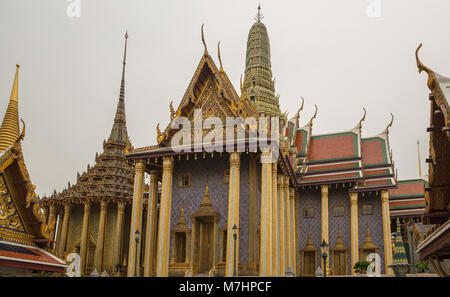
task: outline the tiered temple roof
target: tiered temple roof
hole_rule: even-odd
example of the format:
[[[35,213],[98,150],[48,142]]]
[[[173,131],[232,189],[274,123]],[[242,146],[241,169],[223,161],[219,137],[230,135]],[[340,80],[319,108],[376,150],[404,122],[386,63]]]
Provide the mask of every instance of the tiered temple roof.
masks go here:
[[[127,40],[128,36],[126,33],[121,85],[119,99],[112,129],[108,140],[103,142],[103,152],[100,154],[96,154],[94,166],[87,165],[87,170],[81,174],[77,172],[77,182],[72,186],[69,181],[67,188],[59,193],[54,192],[50,197],[43,197],[41,200],[45,202],[62,202],[81,203],[85,201],[119,201],[130,202],[132,197],[134,177],[134,170],[124,155],[131,147],[127,132],[126,123],[124,95],[125,89],[125,74],[126,56]]]
[[[365,118],[365,109],[363,118],[353,129],[340,132],[318,135],[312,135],[313,121],[317,114],[317,108],[313,117],[302,127],[295,129],[298,125],[298,119],[291,119],[286,128],[286,136],[292,146],[297,149],[297,160],[291,160],[300,186],[307,186],[323,184],[352,183],[352,191],[363,191],[378,190],[396,187],[396,183],[391,155],[389,147],[388,128],[392,125],[392,121],[384,131],[373,137],[361,138],[362,123]]]
[[[427,184],[426,180],[420,179],[416,179],[412,180],[403,180],[397,182],[399,188],[389,190],[390,202],[389,200],[390,210],[390,216],[394,218],[396,217],[419,216],[423,215],[425,211],[425,188]]]

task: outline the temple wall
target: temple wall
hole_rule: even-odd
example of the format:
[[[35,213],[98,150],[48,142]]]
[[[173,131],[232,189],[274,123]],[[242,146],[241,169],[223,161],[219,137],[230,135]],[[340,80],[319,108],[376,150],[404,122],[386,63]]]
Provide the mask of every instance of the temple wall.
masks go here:
[[[335,246],[337,237],[338,231],[340,231],[341,237],[344,244],[347,249],[348,247],[348,254],[347,263],[348,267],[347,274],[351,274],[352,269],[351,266],[351,222],[350,201],[350,197],[348,192],[348,188],[342,188],[339,184],[337,189],[335,185],[329,187],[329,196],[328,200],[329,210],[329,250],[331,256],[331,249]],[[333,208],[337,206],[344,206],[344,217],[337,217],[333,216]],[[330,267],[332,267],[331,264],[332,259],[330,262]]]
[[[76,250],[76,246],[80,244],[81,237],[81,233],[83,221],[83,205],[79,204],[72,204],[68,223],[67,234],[67,238],[66,242],[65,251],[66,255],[70,253],[76,252],[80,252]]]
[[[109,203],[108,205],[105,224],[104,244],[103,253],[103,267],[102,271],[106,270],[110,275],[114,270],[113,263],[114,245],[115,235],[116,237],[115,231],[117,216],[117,203]]]
[[[191,155],[188,161],[185,156],[180,162],[176,157],[173,172],[172,200],[171,215],[171,229],[177,224],[180,215],[181,207],[184,206],[185,217],[187,226],[191,229],[191,215],[195,213],[199,208],[204,196],[206,183],[208,180],[210,199],[214,209],[220,213],[219,225],[219,229],[223,227],[227,219],[228,209],[228,192],[229,184],[224,182],[224,178],[225,170],[230,168],[228,153],[223,153],[221,157],[216,151],[212,159],[209,152],[204,160],[202,153],[197,153],[197,160]],[[240,229],[239,258],[239,263],[246,263],[248,251],[248,201],[249,175],[248,158],[244,152],[241,156],[240,175],[240,207],[239,211]],[[178,182],[178,176],[182,173],[191,173],[191,186],[181,188],[177,186]],[[259,194],[256,199],[259,200]],[[259,211],[256,212],[258,217]]]
[[[380,193],[377,195],[372,192],[372,195],[367,195],[367,192],[363,198],[361,194],[358,195],[358,220],[359,246],[361,247],[365,241],[366,235],[366,230],[368,225],[370,232],[370,236],[375,245],[378,247],[378,253],[381,259],[380,265],[381,269],[381,274],[385,274],[384,253],[383,226],[382,218],[381,195]],[[362,215],[362,203],[373,203],[373,215]]]
[[[311,231],[311,239],[314,245],[317,250],[317,267],[321,261],[320,257],[321,221],[321,192],[320,188],[314,191],[315,187],[311,189],[305,188],[304,190],[300,190],[300,198],[297,202],[299,209],[299,215],[297,219],[297,235],[298,239],[297,243],[297,247],[300,251],[304,248],[308,238],[308,232]],[[315,210],[315,216],[312,218],[304,218],[303,213],[303,209],[307,207],[313,207]],[[300,255],[297,262],[302,272],[302,260]]]

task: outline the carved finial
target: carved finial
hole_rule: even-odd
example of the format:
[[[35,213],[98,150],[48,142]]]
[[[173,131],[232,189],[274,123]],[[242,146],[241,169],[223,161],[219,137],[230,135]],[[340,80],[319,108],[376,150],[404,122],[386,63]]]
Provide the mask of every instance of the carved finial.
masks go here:
[[[298,109],[298,114],[302,109],[303,111],[304,103],[304,99],[305,98],[301,97],[302,101],[302,104],[299,110]]]
[[[22,131],[21,133],[16,141],[17,142],[23,140],[25,135],[25,127],[26,129],[25,124],[25,122],[21,119],[20,119],[23,125]]]
[[[223,72],[223,68],[220,52],[220,40],[218,43],[218,57],[220,64],[220,72]]]
[[[313,116],[312,117],[309,122],[310,124],[311,126],[312,124],[313,119],[315,119],[317,115],[318,109],[317,105],[315,103],[314,107],[315,105],[315,112]]]
[[[170,107],[170,113],[171,115],[170,116],[172,121],[175,117],[176,113],[173,107],[173,104],[172,106],[173,101],[171,101],[170,104],[169,109]]]
[[[419,73],[420,73],[423,71],[424,71],[428,74],[428,78],[427,85],[431,91],[433,89],[436,78],[434,72],[423,64],[420,60],[418,54],[419,51],[422,46],[422,43],[420,43],[420,44],[416,50],[415,54],[416,58],[416,61]]]
[[[389,132],[389,128],[392,126],[394,118],[393,114],[391,112],[391,120],[390,122],[385,129],[386,134],[387,133]]]
[[[202,24],[201,29],[201,34],[202,42],[204,46],[204,56],[207,57],[209,55],[207,49],[206,42],[205,44],[204,32],[203,30],[204,24]]]
[[[359,122],[358,126],[361,128],[361,125],[364,120],[365,120],[366,116],[366,109],[363,107],[364,112],[363,116]]]
[[[157,140],[159,144],[164,140],[164,136],[161,132],[159,126],[159,122],[156,127],[157,131]]]
[[[260,3],[258,6],[258,11],[256,16],[255,17],[255,21],[260,22],[263,18],[263,14],[262,16],[260,9],[261,11]]]

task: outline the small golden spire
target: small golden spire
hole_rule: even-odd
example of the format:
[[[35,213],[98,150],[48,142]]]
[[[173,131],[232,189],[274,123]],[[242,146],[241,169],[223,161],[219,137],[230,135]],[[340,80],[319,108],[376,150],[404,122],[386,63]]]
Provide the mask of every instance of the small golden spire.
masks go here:
[[[18,82],[19,66],[17,63],[16,68],[15,76],[12,89],[9,103],[6,111],[4,116],[2,124],[0,128],[0,152],[5,150],[12,144],[17,141],[20,136],[19,118],[18,111]]]
[[[18,77],[20,65],[18,64],[16,64],[16,71],[13,85],[10,97],[10,100],[18,101]]]
[[[205,44],[204,32],[203,30],[204,24],[202,24],[201,29],[201,34],[202,42],[204,46],[204,57],[207,57],[209,55],[207,49],[206,42]]]
[[[260,22],[263,18],[263,14],[262,16],[260,9],[261,11],[260,3],[258,6],[258,11],[256,16],[255,17],[255,21]]]
[[[220,52],[220,40],[218,43],[218,57],[220,64],[220,71],[221,73],[223,72],[223,68]]]

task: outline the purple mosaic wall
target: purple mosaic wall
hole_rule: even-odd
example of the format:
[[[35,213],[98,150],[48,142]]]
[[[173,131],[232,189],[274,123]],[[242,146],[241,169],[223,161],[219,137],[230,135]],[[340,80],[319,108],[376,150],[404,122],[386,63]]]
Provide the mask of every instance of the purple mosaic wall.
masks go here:
[[[318,250],[318,258],[316,264],[319,265],[320,250],[321,228],[321,194],[320,189],[316,190],[305,190],[300,190],[300,198],[297,202],[299,209],[298,223],[297,228],[297,234],[298,238],[297,247],[300,251],[304,248],[308,238],[308,232],[311,231],[311,238],[314,245]],[[314,208],[315,216],[312,218],[304,218],[303,213],[303,209],[309,207]],[[301,272],[302,270],[302,261],[301,256],[298,258],[298,262]]]
[[[229,169],[229,155],[224,152],[220,158],[219,153],[214,153],[213,159],[208,153],[203,160],[203,153],[197,153],[197,161],[191,156],[188,161],[184,158],[180,161],[176,156],[174,166],[173,177],[171,219],[171,227],[174,227],[178,222],[182,205],[184,205],[184,210],[187,226],[191,228],[191,220],[190,216],[197,211],[204,197],[206,183],[208,180],[210,199],[214,209],[220,213],[219,229],[223,227],[227,219],[228,209],[228,197],[229,185],[224,183],[224,174],[226,169]],[[239,260],[242,264],[247,262],[248,246],[248,198],[249,170],[248,159],[245,153],[241,155],[240,178],[240,208],[239,212],[240,228]],[[182,173],[191,173],[191,186],[183,188],[177,187],[178,177]],[[259,210],[256,215],[259,216]]]
[[[365,194],[364,198],[360,193],[358,196],[358,226],[359,246],[362,246],[365,240],[366,236],[366,231],[367,227],[369,227],[371,239],[378,248],[378,253],[380,256],[381,274],[385,274],[384,263],[384,251],[383,228],[382,217],[381,198],[380,194],[376,195],[375,194],[369,195]],[[371,203],[373,206],[373,215],[362,215],[362,205],[365,203]]]

